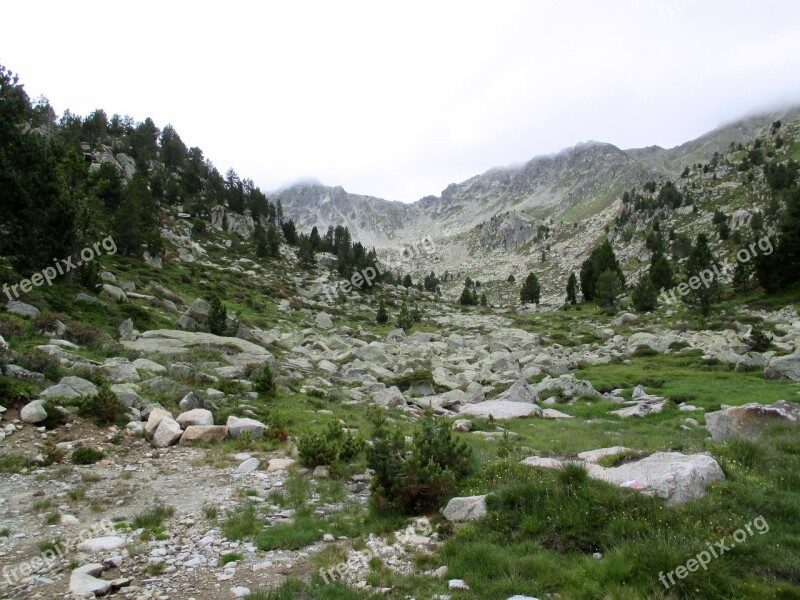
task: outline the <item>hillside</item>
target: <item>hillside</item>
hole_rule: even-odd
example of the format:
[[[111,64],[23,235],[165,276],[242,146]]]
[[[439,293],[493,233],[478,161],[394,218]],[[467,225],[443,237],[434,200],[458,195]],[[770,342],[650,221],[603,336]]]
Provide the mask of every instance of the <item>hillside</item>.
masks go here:
[[[493,170],[408,206],[306,183],[270,196],[232,170],[222,176],[198,148],[186,148],[173,128],[98,113],[58,118],[3,70],[0,79],[0,279],[3,295],[0,322],[0,596],[19,600],[106,597],[276,600],[613,598],[768,599],[800,596],[800,563],[795,552],[800,485],[800,402],[800,121],[788,121],[743,129],[737,142],[722,134],[684,150],[683,157],[716,152],[685,165],[656,149],[624,151],[607,144],[589,143],[510,169]],[[576,274],[576,297],[565,301],[570,273]],[[708,545],[717,540],[728,548],[711,556]]]

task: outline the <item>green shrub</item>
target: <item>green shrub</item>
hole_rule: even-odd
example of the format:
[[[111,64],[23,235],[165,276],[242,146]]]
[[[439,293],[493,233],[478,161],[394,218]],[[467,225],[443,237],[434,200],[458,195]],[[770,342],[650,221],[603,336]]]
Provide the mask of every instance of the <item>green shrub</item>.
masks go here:
[[[105,454],[101,451],[90,447],[84,447],[74,450],[72,456],[72,462],[77,465],[88,465],[93,464],[104,458]]]
[[[753,328],[749,336],[745,341],[751,350],[757,352],[764,352],[769,349],[771,343],[770,339],[763,331]]]
[[[373,413],[373,445],[367,449],[367,465],[375,472],[372,483],[372,500],[378,508],[391,508],[406,514],[417,514],[438,508],[444,500],[455,492],[457,479],[466,475],[470,470],[469,460],[471,453],[466,443],[455,438],[447,421],[443,419],[437,420],[429,411],[418,423],[414,436],[414,443],[410,449],[406,448],[405,440],[400,431],[390,425],[382,413]]]
[[[107,385],[101,386],[96,396],[83,399],[79,404],[79,415],[86,418],[91,418],[97,426],[101,427],[112,424],[116,424],[121,426],[125,425],[127,409],[117,398]]]
[[[59,381],[64,371],[60,364],[59,360],[53,356],[35,348],[30,354],[21,356],[21,359],[17,361],[17,364],[31,371],[43,374],[49,381]]]
[[[366,445],[364,440],[345,431],[337,421],[332,421],[322,432],[318,433],[309,432],[301,436],[298,442],[298,451],[301,464],[307,467],[314,467],[324,465],[335,465],[336,463],[349,462],[358,456],[364,449]]]
[[[252,379],[255,389],[259,394],[269,398],[275,398],[277,389],[274,376],[270,367],[271,366],[265,364],[253,377]]]

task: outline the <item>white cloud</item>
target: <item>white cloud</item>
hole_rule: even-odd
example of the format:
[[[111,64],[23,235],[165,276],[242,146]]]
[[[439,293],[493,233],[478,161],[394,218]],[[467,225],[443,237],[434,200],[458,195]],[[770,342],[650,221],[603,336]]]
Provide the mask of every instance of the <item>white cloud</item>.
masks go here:
[[[84,115],[97,108],[173,124],[188,145],[199,145],[222,172],[230,166],[270,190],[300,177],[311,176],[354,192],[412,201],[491,167],[525,160],[592,138],[624,147],[679,144],[745,112],[800,99],[799,4],[788,0],[622,0],[614,2],[418,2],[315,1],[254,3],[231,0],[224,2],[144,2],[123,6],[105,2],[17,3],[4,8],[6,25],[0,44],[0,61],[19,73],[33,96],[44,92],[59,111],[67,108]]]

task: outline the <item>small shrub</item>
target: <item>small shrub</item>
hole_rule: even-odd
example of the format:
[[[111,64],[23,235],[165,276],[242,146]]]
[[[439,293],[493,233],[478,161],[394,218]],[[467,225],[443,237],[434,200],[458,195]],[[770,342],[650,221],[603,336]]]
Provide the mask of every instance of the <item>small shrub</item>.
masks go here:
[[[89,346],[96,345],[102,342],[107,336],[102,330],[95,326],[78,321],[73,321],[67,326],[67,330],[65,336],[68,340],[76,344]]]
[[[253,377],[252,379],[255,389],[259,394],[269,398],[275,398],[277,389],[274,376],[270,367],[271,366],[265,364]]]
[[[382,413],[373,413],[373,445],[367,449],[367,464],[375,473],[372,482],[372,500],[378,508],[392,508],[406,514],[419,514],[439,507],[444,499],[455,493],[457,479],[466,475],[470,470],[470,450],[466,443],[454,437],[448,422],[442,419],[437,421],[429,411],[418,423],[414,436],[414,443],[409,450],[400,431],[390,425]]]
[[[98,390],[98,394],[93,397],[86,398],[79,403],[79,415],[86,418],[92,418],[96,425],[100,427],[112,424],[116,424],[120,426],[124,426],[126,421],[126,415],[127,409],[117,398],[115,394],[111,391],[109,387],[104,385]]]
[[[38,349],[34,349],[31,353],[22,356],[18,363],[21,366],[31,371],[43,374],[49,381],[59,381],[64,371],[58,359]]]
[[[56,446],[55,442],[52,438],[48,438],[42,445],[42,454],[43,458],[42,463],[43,466],[48,466],[62,461],[64,457],[64,451]]]
[[[72,463],[78,465],[90,465],[95,463],[104,458],[105,454],[101,451],[90,447],[85,447],[74,450],[72,456]]]
[[[753,328],[749,336],[745,341],[751,350],[757,352],[764,352],[768,350],[771,343],[770,339],[763,331]]]
[[[226,554],[222,556],[220,562],[222,567],[226,565],[233,562],[238,562],[244,559],[243,554],[233,553],[229,553],[231,554]]]
[[[349,462],[362,452],[366,444],[364,440],[345,431],[337,421],[331,421],[322,433],[307,433],[301,436],[298,442],[298,451],[301,464],[307,467],[314,467],[324,465],[333,465],[340,462]]]
[[[174,515],[174,508],[167,506],[159,505],[147,512],[141,513],[133,519],[133,529],[156,529],[162,526],[165,520],[166,520]]]

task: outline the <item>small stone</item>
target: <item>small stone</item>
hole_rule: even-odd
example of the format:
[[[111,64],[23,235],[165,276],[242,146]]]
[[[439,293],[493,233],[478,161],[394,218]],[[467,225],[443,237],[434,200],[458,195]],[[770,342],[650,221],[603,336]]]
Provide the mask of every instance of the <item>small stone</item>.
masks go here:
[[[256,458],[249,458],[239,465],[236,471],[236,474],[248,474],[253,472],[259,467],[260,461]]]
[[[448,588],[451,589],[469,590],[470,589],[468,585],[465,581],[458,579],[451,579],[448,583]]]

